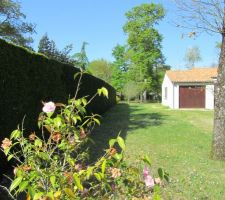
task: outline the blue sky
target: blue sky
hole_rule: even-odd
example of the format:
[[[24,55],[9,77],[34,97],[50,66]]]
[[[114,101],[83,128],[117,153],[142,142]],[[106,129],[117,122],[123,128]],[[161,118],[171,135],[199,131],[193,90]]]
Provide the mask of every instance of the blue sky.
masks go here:
[[[123,32],[122,27],[126,21],[125,12],[138,5],[151,2],[152,1],[140,0],[66,0],[62,1],[52,0],[21,0],[22,11],[26,14],[27,20],[36,24],[36,30],[37,34],[33,35],[35,41],[33,45],[36,50],[41,37],[47,32],[49,37],[54,40],[59,48],[60,49],[71,43],[74,45],[74,53],[79,51],[83,41],[85,41],[89,43],[86,50],[89,60],[103,58],[113,62],[113,58],[111,54],[113,47],[117,44],[125,44],[127,37]],[[166,59],[166,64],[170,65],[175,69],[180,69],[184,68],[185,63],[183,60],[186,49],[190,47],[197,46],[200,48],[202,59],[202,61],[196,64],[201,67],[206,66],[210,67],[212,64],[217,62],[217,53],[215,47],[216,41],[220,41],[220,36],[216,35],[212,36],[204,34],[195,39],[191,39],[187,37],[181,38],[182,33],[185,33],[185,30],[179,29],[174,26],[172,22],[176,17],[174,14],[174,7],[171,0],[155,0],[154,3],[162,3],[167,13],[164,19],[157,28],[163,36],[163,53]]]

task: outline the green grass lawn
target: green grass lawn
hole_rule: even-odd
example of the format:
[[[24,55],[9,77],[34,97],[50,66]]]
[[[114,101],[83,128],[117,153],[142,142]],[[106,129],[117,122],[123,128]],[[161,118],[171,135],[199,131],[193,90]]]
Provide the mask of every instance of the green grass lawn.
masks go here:
[[[156,174],[155,170],[159,167],[163,167],[170,175],[171,180],[170,184],[165,187],[162,194],[163,199],[171,199],[175,200],[186,199],[204,199],[221,200],[225,199],[225,163],[216,161],[210,159],[210,153],[212,136],[213,116],[213,111],[195,110],[172,110],[164,107],[159,104],[120,104],[113,108],[104,116],[102,125],[94,131],[94,136],[99,151],[93,150],[93,156],[97,156],[106,145],[109,138],[115,137],[121,130],[121,135],[125,138],[127,147],[126,152],[126,159],[133,163],[139,155],[148,154],[151,158],[153,162],[154,173]]]

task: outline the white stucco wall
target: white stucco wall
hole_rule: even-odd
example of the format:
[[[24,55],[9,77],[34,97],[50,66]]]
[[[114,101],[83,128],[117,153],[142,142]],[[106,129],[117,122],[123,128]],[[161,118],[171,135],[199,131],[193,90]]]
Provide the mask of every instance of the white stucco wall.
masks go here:
[[[206,89],[205,92],[206,90],[205,99],[205,108],[208,109],[214,109],[214,85],[206,85]]]
[[[174,104],[173,99],[174,92],[173,89],[173,84],[170,80],[166,74],[164,77],[164,79],[162,85],[162,105],[169,106],[171,108],[175,107],[172,105]],[[167,98],[165,98],[165,89],[167,86]]]
[[[175,109],[179,109],[179,85],[178,85],[174,83],[173,88],[174,86],[173,92],[174,90],[174,97],[172,98],[174,98],[173,102],[174,100],[173,107]]]

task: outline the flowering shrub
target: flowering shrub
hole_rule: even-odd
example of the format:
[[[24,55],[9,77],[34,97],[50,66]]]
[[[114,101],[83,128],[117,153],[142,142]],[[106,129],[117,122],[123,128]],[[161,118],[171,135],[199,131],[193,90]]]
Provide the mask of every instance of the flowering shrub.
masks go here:
[[[145,156],[139,160],[146,165],[142,173],[139,169],[141,165],[132,166],[127,164],[123,159],[123,154],[126,148],[123,138],[119,136],[109,141],[109,147],[105,150],[105,154],[94,163],[88,164],[88,151],[84,146],[88,140],[88,136],[96,124],[100,125],[99,116],[98,114],[87,115],[85,107],[89,104],[92,98],[88,101],[85,97],[78,99],[69,99],[67,105],[51,102],[44,103],[43,110],[39,115],[38,124],[40,131],[39,135],[33,132],[27,137],[24,136],[24,130],[18,129],[12,132],[10,138],[5,138],[2,142],[1,146],[3,151],[8,158],[8,160],[15,159],[18,164],[14,169],[14,178],[8,191],[12,197],[16,199],[17,194],[24,192],[27,194],[27,200],[59,200],[82,199],[90,199],[94,198],[101,199],[146,199],[153,195],[155,199],[159,198],[158,194],[159,188],[163,183],[163,179],[168,180],[168,174],[159,168],[159,178],[154,179],[150,172],[149,168],[151,165],[149,158]],[[96,95],[103,95],[107,97],[108,94],[106,88],[102,88],[97,91]],[[120,149],[115,149],[116,144]]]

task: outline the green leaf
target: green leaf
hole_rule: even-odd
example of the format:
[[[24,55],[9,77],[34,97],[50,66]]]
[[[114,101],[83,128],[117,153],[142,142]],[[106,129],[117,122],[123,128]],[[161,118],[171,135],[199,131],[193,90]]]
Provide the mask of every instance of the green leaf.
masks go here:
[[[62,125],[62,119],[60,117],[56,117],[55,119],[54,117],[53,123],[54,121],[54,125],[58,128]]]
[[[94,175],[98,181],[102,181],[100,180],[102,179],[100,174],[98,173],[94,173]]]
[[[33,199],[35,194],[35,191],[33,187],[28,187],[28,193],[31,197],[31,199]]]
[[[93,167],[88,167],[87,171],[86,178],[89,179],[93,172],[94,167],[93,169]]]
[[[108,90],[104,87],[102,87],[102,92],[104,96],[108,98]]]
[[[8,156],[7,160],[9,161],[13,158],[13,154],[12,154]]]
[[[87,104],[87,100],[84,98],[81,99],[81,100],[84,106],[88,105]]]
[[[102,90],[100,89],[98,89],[97,92],[99,96],[101,96]]]
[[[38,147],[42,147],[42,141],[40,139],[36,139],[34,143],[34,145]]]
[[[70,188],[65,188],[63,189],[65,193],[69,196],[73,198],[75,198],[75,194],[73,192]]]
[[[56,200],[59,199],[60,195],[61,197],[61,191],[56,191],[54,194],[54,198],[55,196]]]
[[[160,187],[157,185],[155,185],[153,189],[154,192],[152,193],[154,193],[153,198],[153,200],[161,200],[160,195],[159,197]]]
[[[33,200],[37,200],[41,198],[44,193],[42,192],[37,192],[39,193],[35,193],[33,199]]]
[[[4,152],[6,156],[7,156],[11,148],[11,147],[4,149]]]
[[[168,173],[164,171],[164,178],[167,182],[171,181],[169,179],[169,174]]]
[[[113,159],[114,158],[117,160],[121,160],[122,158],[122,154],[116,153],[117,154],[113,155]]]
[[[51,192],[48,192],[46,196],[48,197],[52,200],[54,200],[55,199],[53,193],[53,191],[49,191]]]
[[[144,162],[150,166],[151,166],[151,160],[150,159],[146,154],[142,159]]]
[[[23,178],[24,177],[19,177],[17,178],[11,183],[10,188],[9,187],[10,192],[16,188],[18,187],[21,182]]]
[[[73,176],[75,183],[79,190],[83,191],[83,187],[81,183],[80,179],[76,173],[74,173]]]
[[[76,117],[72,117],[72,119],[75,125],[77,122],[77,118]]]
[[[56,178],[54,175],[50,177],[50,181],[53,187],[55,186]]]
[[[31,171],[29,174],[29,180],[31,181],[40,175],[39,174],[37,171]],[[17,175],[19,171],[20,170],[18,170]]]
[[[99,125],[100,125],[100,121],[96,118],[93,118],[94,121]]]
[[[124,149],[126,148],[125,143],[122,137],[118,136],[117,139],[117,141],[122,150],[126,150]]]
[[[99,89],[98,88],[97,92],[100,97],[101,95],[102,93],[103,95],[104,96],[108,98],[108,90],[104,87],[103,87]]]
[[[159,195],[159,194],[154,193],[153,198],[153,200],[161,200],[160,196]]]
[[[53,115],[54,112],[49,112],[47,113],[46,113],[49,118]]]
[[[12,138],[16,139],[21,136],[21,131],[17,129],[18,130],[15,130],[11,133],[10,138],[10,139],[14,139]]]
[[[74,116],[72,118],[75,124],[76,124],[78,120],[81,121],[82,121],[80,116],[78,115]]]
[[[107,164],[107,160],[105,159],[102,164],[101,168],[103,176],[105,174],[106,164]]]
[[[110,148],[113,147],[116,141],[116,139],[111,139],[110,138],[109,143]]]
[[[164,177],[164,170],[161,168],[158,169],[158,174],[161,179],[165,178]]]
[[[39,152],[38,154],[40,158],[42,158],[44,160],[48,161],[50,159],[48,154],[44,152]]]
[[[24,181],[20,183],[22,184],[19,185],[19,191],[21,192],[25,190],[29,184],[29,182],[28,181]]]

